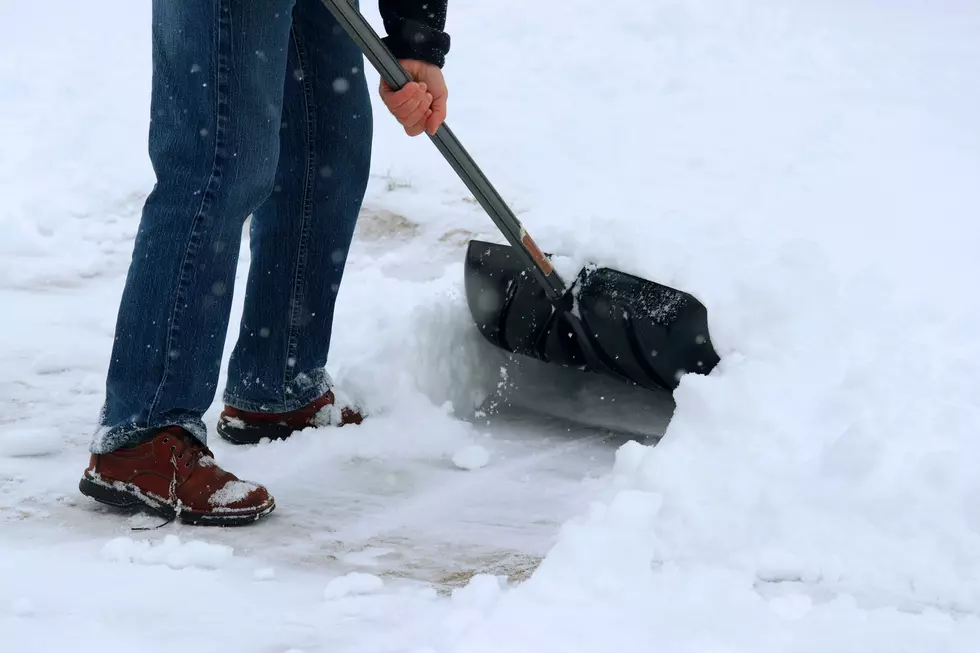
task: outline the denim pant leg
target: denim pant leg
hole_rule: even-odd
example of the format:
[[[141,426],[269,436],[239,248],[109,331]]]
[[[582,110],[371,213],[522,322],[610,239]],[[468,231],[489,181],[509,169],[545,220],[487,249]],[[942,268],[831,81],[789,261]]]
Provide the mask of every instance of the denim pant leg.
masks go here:
[[[207,434],[201,418],[214,399],[228,324],[235,273],[244,219],[271,193],[278,161],[282,100],[293,0],[153,0],[152,48],[153,60],[149,153],[157,181],[145,203],[119,308],[100,424],[89,449],[96,454],[141,442],[154,428],[182,425],[204,443]]]
[[[294,9],[285,88],[279,162],[274,191],[251,218],[251,263],[239,336],[230,361],[224,402],[243,411],[286,412],[307,404],[327,390],[331,383],[325,369],[331,338],[334,309],[354,228],[368,180],[372,141],[372,113],[362,54],[319,0],[298,0]]]

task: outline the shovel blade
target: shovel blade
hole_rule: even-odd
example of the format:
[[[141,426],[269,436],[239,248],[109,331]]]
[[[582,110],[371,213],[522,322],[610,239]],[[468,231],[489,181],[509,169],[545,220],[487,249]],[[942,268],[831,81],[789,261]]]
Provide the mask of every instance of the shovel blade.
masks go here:
[[[560,365],[613,376],[649,389],[674,390],[685,373],[708,374],[719,361],[709,336],[706,307],[690,294],[606,267],[583,270],[570,286],[569,310],[556,310],[541,287],[525,268],[510,246],[474,240],[469,243],[465,263],[465,284],[468,306],[478,329],[489,342],[503,350]]]

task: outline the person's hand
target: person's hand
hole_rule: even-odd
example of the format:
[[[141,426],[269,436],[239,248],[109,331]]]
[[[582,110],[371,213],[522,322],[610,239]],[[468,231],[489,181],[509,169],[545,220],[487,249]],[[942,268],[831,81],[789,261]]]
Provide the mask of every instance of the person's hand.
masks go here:
[[[409,59],[404,59],[399,62],[413,80],[396,92],[382,79],[380,85],[380,95],[385,105],[403,127],[407,134],[414,137],[426,131],[432,136],[446,118],[448,92],[442,72],[439,67],[424,61]]]

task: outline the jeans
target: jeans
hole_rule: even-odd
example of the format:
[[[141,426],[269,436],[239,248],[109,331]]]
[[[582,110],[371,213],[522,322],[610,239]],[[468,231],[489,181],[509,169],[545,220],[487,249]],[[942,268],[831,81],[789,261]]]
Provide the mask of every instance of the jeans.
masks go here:
[[[98,454],[139,443],[164,426],[182,426],[204,444],[208,439],[202,417],[215,398],[228,326],[243,226],[250,214],[250,264],[238,337],[230,358],[224,403],[246,411],[284,412],[306,405],[331,387],[326,368],[336,299],[370,168],[372,116],[362,54],[319,0],[153,0],[151,116],[148,149],[157,182],[146,199],[118,312],[104,403],[90,451]]]

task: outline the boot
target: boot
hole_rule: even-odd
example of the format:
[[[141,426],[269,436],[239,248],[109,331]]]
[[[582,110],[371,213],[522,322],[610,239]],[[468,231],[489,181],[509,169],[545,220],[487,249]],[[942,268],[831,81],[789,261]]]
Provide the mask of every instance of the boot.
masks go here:
[[[139,507],[187,524],[229,526],[251,523],[272,512],[275,506],[274,499],[263,486],[241,480],[218,466],[210,450],[182,428],[172,427],[161,431],[151,440],[135,447],[123,448],[107,454],[93,454],[79,484],[81,493],[102,503],[122,508]]]
[[[221,437],[234,444],[256,444],[265,437],[270,440],[285,439],[295,432],[311,427],[326,426],[335,422],[333,418],[335,398],[331,390],[308,405],[290,412],[278,413],[247,412],[226,405],[219,418],[216,430]],[[343,407],[336,424],[342,426],[349,424],[361,424],[363,415],[355,408]]]

